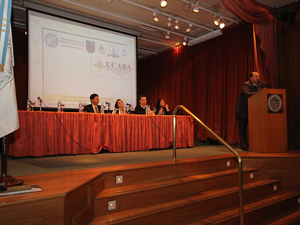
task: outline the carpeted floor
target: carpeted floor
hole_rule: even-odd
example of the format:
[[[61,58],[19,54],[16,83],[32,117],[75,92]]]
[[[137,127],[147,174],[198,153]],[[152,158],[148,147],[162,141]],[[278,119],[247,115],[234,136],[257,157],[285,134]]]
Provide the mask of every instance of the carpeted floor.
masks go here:
[[[37,174],[56,172],[75,170],[103,167],[141,163],[161,161],[169,160],[173,160],[173,149],[165,149],[163,150],[140,151],[136,152],[112,153],[104,153],[85,155],[61,155],[55,156],[33,157],[23,157],[21,158],[9,157],[7,164],[7,174],[13,176],[17,176]],[[202,144],[193,148],[177,149],[177,159],[182,159],[227,154],[231,152],[221,145]],[[239,152],[243,151],[237,146],[231,146]]]

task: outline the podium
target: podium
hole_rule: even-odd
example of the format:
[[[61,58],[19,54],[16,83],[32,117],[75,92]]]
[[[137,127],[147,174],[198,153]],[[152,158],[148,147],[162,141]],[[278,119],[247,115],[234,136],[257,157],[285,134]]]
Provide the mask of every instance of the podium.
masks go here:
[[[286,89],[267,89],[265,88],[260,90],[253,95],[248,98],[248,109],[249,131],[249,151],[253,152],[266,153],[270,153],[287,152],[287,129],[286,106]]]

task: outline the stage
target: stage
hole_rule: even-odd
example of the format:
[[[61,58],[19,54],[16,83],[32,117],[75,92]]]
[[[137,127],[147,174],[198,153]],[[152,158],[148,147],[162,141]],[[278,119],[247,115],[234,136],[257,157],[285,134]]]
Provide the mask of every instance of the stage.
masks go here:
[[[225,147],[218,145],[203,144],[193,148],[177,149],[177,170],[171,169],[174,165],[172,158],[173,154],[172,149],[120,153],[104,153],[85,155],[71,155],[15,158],[11,156],[8,161],[8,174],[24,180],[24,184],[35,185],[39,184],[44,191],[40,192],[0,197],[2,203],[0,210],[4,224],[8,223],[15,224],[19,223],[28,224],[85,224],[93,220],[95,207],[97,208],[97,203],[93,203],[93,199],[102,191],[114,185],[116,175],[123,174],[125,183],[135,180],[141,181],[149,177],[155,179],[166,176],[172,171],[173,176],[186,176],[187,171],[193,175],[196,166],[204,165],[197,170],[203,171],[210,170],[214,171],[211,167],[218,167],[216,161],[221,160],[231,161],[231,168],[235,170],[235,157],[227,151]],[[261,179],[272,179],[281,180],[281,190],[298,191],[300,187],[300,153],[296,151],[289,151],[285,153],[279,153],[265,154],[249,152],[244,152],[237,146],[233,146],[242,156],[245,169],[258,168],[259,172],[254,172]],[[194,165],[188,170],[188,164]],[[155,173],[146,172],[154,169]]]

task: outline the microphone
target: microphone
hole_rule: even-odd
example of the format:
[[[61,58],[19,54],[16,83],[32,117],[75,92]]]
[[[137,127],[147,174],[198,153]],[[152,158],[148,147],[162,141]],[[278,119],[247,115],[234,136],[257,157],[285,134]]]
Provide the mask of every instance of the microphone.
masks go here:
[[[259,80],[258,81],[258,82],[264,84],[262,85],[266,85],[266,83]]]
[[[131,104],[127,103],[126,104],[126,105],[131,106],[133,106]]]
[[[43,101],[40,97],[37,97],[38,100]]]
[[[110,105],[112,103],[106,102],[107,105]]]

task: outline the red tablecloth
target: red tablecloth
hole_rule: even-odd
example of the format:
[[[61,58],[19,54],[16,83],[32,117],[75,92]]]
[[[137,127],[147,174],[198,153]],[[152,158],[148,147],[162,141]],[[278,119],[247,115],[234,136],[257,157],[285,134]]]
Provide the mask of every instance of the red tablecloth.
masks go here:
[[[14,157],[33,156],[55,155],[62,154],[80,154],[99,153],[103,148],[111,152],[125,152],[143,150],[168,148],[172,145],[173,139],[173,131],[172,116],[156,116],[134,115],[92,114],[94,113],[71,113],[35,112],[19,111],[20,128],[10,136],[9,155]],[[177,148],[194,147],[194,129],[192,117],[187,116],[177,116]]]

